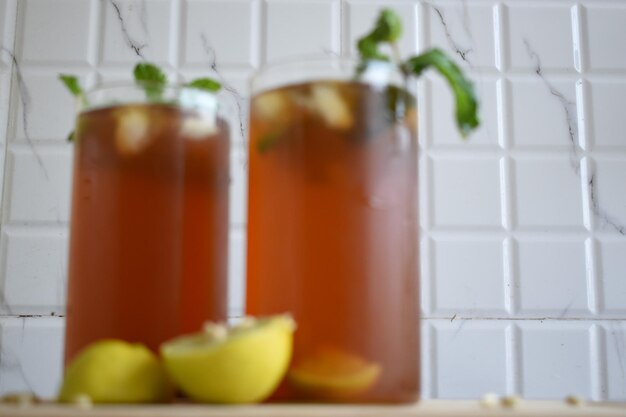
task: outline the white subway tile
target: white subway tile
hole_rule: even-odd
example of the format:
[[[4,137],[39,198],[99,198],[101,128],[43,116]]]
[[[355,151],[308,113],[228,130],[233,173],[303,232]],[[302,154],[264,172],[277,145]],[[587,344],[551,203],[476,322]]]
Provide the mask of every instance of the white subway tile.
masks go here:
[[[6,229],[2,232],[3,260],[3,297],[4,305],[2,309],[5,313],[16,314],[63,314],[65,306],[67,267],[67,230],[62,228],[58,230],[36,230],[24,229],[20,230]]]
[[[522,390],[521,394],[524,398],[533,399],[561,399],[569,395],[577,395],[587,398],[591,398],[591,377],[589,324],[582,322],[544,321],[536,321],[517,324],[521,329],[521,344],[520,348],[522,359]]]
[[[604,302],[604,311],[607,313],[614,313],[623,316],[626,312],[626,238],[618,240],[605,238],[604,240],[600,238],[599,244],[600,282],[600,288],[603,290],[601,295]]]
[[[258,35],[256,5],[252,0],[214,0],[208,1],[186,0],[184,4],[184,19],[183,28],[185,36],[184,45],[180,47],[184,53],[183,64],[188,65],[201,65],[208,66],[214,63],[219,65],[254,66],[258,62],[256,40]]]
[[[587,107],[589,112],[591,129],[590,132],[594,149],[609,150],[626,150],[626,142],[622,133],[626,131],[626,118],[622,109],[626,108],[626,82],[613,80],[595,80],[590,83],[590,95]]]
[[[461,137],[454,114],[455,110],[455,104],[454,97],[450,89],[449,84],[439,77],[429,77],[426,101],[419,101],[427,107],[426,111],[431,117],[429,121],[430,128],[429,136],[432,147],[452,147],[460,149],[487,148],[497,148],[499,144],[498,105],[496,81],[483,79],[477,72],[470,75],[475,83],[475,90],[479,103],[480,126],[466,138]]]
[[[7,68],[10,62],[10,56],[5,51],[6,49],[11,50],[13,49],[9,40],[13,38],[13,25],[8,22],[16,18],[15,17],[13,10],[9,9],[9,2],[6,0],[0,0],[0,52],[0,73],[7,70]]]
[[[575,238],[567,239],[545,238],[518,238],[515,246],[518,264],[516,289],[519,299],[520,315],[527,317],[542,317],[546,316],[563,318],[589,316],[587,288],[585,244],[583,240]]]
[[[20,2],[22,22],[18,26],[20,33],[17,40],[21,40],[17,55],[22,64],[36,64],[59,63],[67,65],[88,65],[90,53],[89,48],[89,41],[92,30],[97,30],[98,26],[91,21],[92,8],[96,6],[94,0],[59,0],[55,1],[41,0],[21,0]]]
[[[0,318],[0,338],[1,342],[0,353],[0,394],[15,392],[33,392],[44,399],[52,399],[57,395],[62,376],[62,362],[64,322],[62,318],[51,317],[45,318],[39,317],[37,318]]]
[[[15,139],[20,140],[46,140],[65,141],[69,133],[73,130],[75,122],[76,103],[74,98],[58,78],[58,71],[49,71],[33,73],[22,71],[24,85],[12,82],[16,93],[12,99],[12,105],[15,110],[15,115],[13,119]],[[73,72],[78,76],[82,85],[86,88],[92,86],[92,78],[89,74]]]
[[[521,149],[529,148],[566,150],[573,146],[570,134],[570,126],[575,136],[577,120],[575,86],[574,81],[553,81],[537,77],[530,79],[516,79],[509,81],[507,85],[510,92],[510,107],[505,107],[505,117],[510,123],[510,132],[514,148]]]
[[[168,61],[170,49],[171,24],[170,19],[172,12],[172,2],[168,0],[135,1],[129,0],[118,0],[114,1],[102,2],[103,33],[101,51],[101,62],[105,64],[129,64],[133,64],[143,59],[159,63],[164,63]]]
[[[488,4],[476,5],[470,3],[434,4],[425,2],[424,6],[429,28],[427,46],[441,48],[445,51],[464,67],[496,69],[495,52],[493,6]]]
[[[69,215],[72,166],[72,145],[62,147],[50,148],[38,147],[28,147],[12,148],[9,152],[7,163],[8,187],[7,200],[5,205],[8,209],[5,215],[5,221],[14,223],[33,222],[64,223],[68,221]]]
[[[347,23],[347,39],[346,52],[350,55],[357,56],[356,44],[359,38],[370,32],[380,12],[383,7],[389,7],[396,11],[402,20],[403,28],[403,35],[399,41],[398,46],[402,55],[407,56],[415,54],[417,50],[416,22],[417,16],[417,10],[416,5],[401,1],[391,2],[348,0],[343,6],[343,13],[347,13],[347,18],[344,18],[344,22]],[[385,53],[391,53],[387,49]]]
[[[340,4],[338,0],[303,0],[296,2],[289,0],[268,0],[266,4],[266,17],[265,26],[266,30],[265,61],[268,62],[297,57],[340,53]]]
[[[546,5],[536,6],[524,4],[506,6],[504,10],[506,18],[504,28],[509,45],[504,49],[508,56],[510,67],[514,69],[524,69],[535,70],[539,64],[542,70],[574,70],[573,40],[570,7],[563,5],[550,6]]]
[[[605,355],[606,367],[606,399],[610,401],[626,401],[626,326],[624,321],[611,321],[604,323],[604,350],[600,353]]]
[[[501,239],[478,239],[469,237],[464,239],[451,239],[439,238],[433,239],[431,251],[432,266],[431,271],[435,297],[433,301],[435,308],[435,314],[447,314],[451,316],[457,313],[461,316],[501,315],[505,313],[504,281],[503,276],[503,243]]]
[[[626,25],[623,24],[626,20],[626,9],[623,4],[607,6],[597,6],[588,1],[583,14],[585,20],[587,31],[586,30],[587,59],[589,66],[592,70],[614,70],[623,72],[626,67],[626,54],[622,52],[624,48],[623,41],[626,37]]]
[[[505,334],[506,323],[497,321],[479,322],[464,320],[451,321],[438,321],[433,324],[435,330],[436,356],[433,365],[436,371],[436,397],[443,399],[477,399],[487,392],[506,393],[506,366],[507,360]]]
[[[622,192],[626,179],[626,158],[622,156],[606,157],[596,157],[594,164],[595,168],[592,172],[593,187],[591,187],[592,203],[592,209],[595,216],[595,222],[599,229],[616,233],[626,234],[626,193]]]
[[[470,158],[460,156],[450,157],[437,156],[431,158],[430,163],[433,167],[429,173],[431,181],[429,192],[431,223],[436,227],[486,227],[497,228],[501,226],[500,187],[499,158],[474,156]]]
[[[570,159],[566,156],[524,156],[513,159],[514,185],[514,217],[517,228],[537,230],[538,227],[543,230],[568,227],[583,230],[582,194],[580,180]]]

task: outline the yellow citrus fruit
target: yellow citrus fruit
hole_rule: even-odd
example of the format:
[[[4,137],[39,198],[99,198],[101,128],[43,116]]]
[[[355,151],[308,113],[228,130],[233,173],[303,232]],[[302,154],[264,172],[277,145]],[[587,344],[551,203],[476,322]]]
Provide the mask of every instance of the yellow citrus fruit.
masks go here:
[[[59,402],[74,402],[88,397],[93,403],[141,403],[162,402],[168,400],[171,394],[171,386],[160,361],[151,351],[141,344],[133,344],[119,340],[107,339],[92,343],[81,351],[66,369],[64,378],[59,397]]]
[[[252,403],[262,401],[274,391],[286,373],[291,358],[295,323],[288,314],[261,319],[247,318],[238,325],[231,327],[219,324],[208,323],[202,332],[180,337],[161,345],[161,354],[168,372],[181,391],[193,400],[201,402],[222,403]]]
[[[310,356],[306,357],[289,370],[288,380],[295,389],[314,398],[331,400],[336,399],[349,398],[363,393],[372,387],[379,377],[382,370],[379,364],[369,362],[358,356],[338,349],[321,349]]]

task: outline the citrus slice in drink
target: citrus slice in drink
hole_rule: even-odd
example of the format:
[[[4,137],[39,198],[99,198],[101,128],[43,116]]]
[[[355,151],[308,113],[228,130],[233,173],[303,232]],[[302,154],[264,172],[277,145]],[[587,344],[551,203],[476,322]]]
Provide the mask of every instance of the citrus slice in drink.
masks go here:
[[[207,324],[203,332],[182,336],[167,342],[161,346],[161,353],[166,368],[173,380],[183,393],[194,401],[214,403],[252,403],[261,401],[272,393],[285,375],[291,358],[295,323],[289,315],[280,315],[261,319],[248,318],[238,325],[231,327],[219,324]]]
[[[119,340],[107,339],[92,343],[80,352],[67,368],[59,396],[59,401],[69,403],[76,402],[85,398],[94,403],[145,403],[162,402],[168,400],[171,395],[171,386],[162,365],[156,356],[142,344],[134,344]]]
[[[332,348],[324,348],[310,356],[306,357],[289,370],[288,377],[289,381],[294,388],[306,395],[316,398],[329,400],[350,398],[366,392],[375,384],[382,371],[381,365],[369,362],[355,354]]]

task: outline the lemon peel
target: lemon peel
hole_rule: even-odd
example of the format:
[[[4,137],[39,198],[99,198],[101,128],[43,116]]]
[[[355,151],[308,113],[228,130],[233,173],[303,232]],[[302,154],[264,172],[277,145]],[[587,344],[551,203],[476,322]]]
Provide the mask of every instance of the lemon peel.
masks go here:
[[[79,402],[84,398],[88,398],[94,403],[150,403],[167,401],[171,395],[171,385],[159,360],[148,348],[141,344],[133,344],[121,340],[105,339],[92,343],[80,352],[67,368],[61,389],[58,398],[60,402],[69,403]]]

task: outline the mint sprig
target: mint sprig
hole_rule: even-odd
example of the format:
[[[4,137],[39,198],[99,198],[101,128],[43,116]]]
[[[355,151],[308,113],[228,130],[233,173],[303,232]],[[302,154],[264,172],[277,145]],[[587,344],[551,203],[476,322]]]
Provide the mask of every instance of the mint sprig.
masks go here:
[[[167,84],[167,77],[161,69],[152,63],[143,62],[136,65],[133,72],[135,81],[145,89],[147,97],[151,101],[161,101],[164,88]],[[185,85],[188,87],[199,89],[204,91],[213,92],[219,91],[221,87],[220,83],[210,78],[205,77],[193,80]]]
[[[75,97],[80,97],[85,95],[82,88],[77,77],[72,75],[63,74],[59,74],[59,78],[68,89]]]
[[[391,61],[390,57],[378,51],[380,44],[388,43],[393,53],[393,59],[403,74],[419,76],[429,67],[436,69],[448,82],[455,96],[456,108],[456,120],[459,131],[465,137],[480,124],[478,113],[478,103],[474,90],[472,82],[465,77],[461,69],[440,49],[435,48],[416,56],[411,57],[404,61],[400,57],[397,40],[401,37],[402,27],[399,17],[391,9],[383,9],[380,14],[372,31],[358,40],[357,47],[360,57],[360,61],[356,69],[357,77],[361,75],[366,69],[369,61]]]
[[[136,65],[133,71],[133,75],[136,83],[140,85],[145,91],[149,102],[163,102],[163,92],[167,84],[167,76],[159,67],[154,64],[146,62],[141,62]],[[72,75],[64,74],[59,74],[59,79],[63,83],[73,96],[81,100],[83,104],[87,103],[84,91],[77,77]],[[220,83],[212,79],[204,77],[193,80],[185,85],[188,87],[210,92],[218,92],[222,87]],[[71,131],[67,138],[68,141],[73,141],[75,136],[75,132]]]
[[[188,87],[199,89],[205,91],[212,92],[216,92],[220,90],[222,86],[221,83],[209,78],[199,78],[195,79],[185,85]]]
[[[456,104],[456,118],[457,126],[461,134],[465,137],[474,129],[479,126],[480,122],[478,116],[478,103],[474,93],[473,85],[463,74],[460,68],[440,49],[434,48],[420,55],[410,58],[406,62],[406,67],[410,69],[415,75],[419,76],[423,71],[432,66],[447,80],[454,93]]]
[[[167,83],[167,78],[164,72],[160,68],[153,64],[145,62],[143,62],[136,65],[133,72],[135,82],[143,87],[146,93],[148,100],[153,101],[161,101],[163,91]]]
[[[59,78],[62,82],[65,85],[72,95],[78,99],[83,101],[83,104],[86,100],[84,92],[77,77],[72,75],[63,74],[59,74]],[[68,141],[73,141],[75,136],[75,131],[71,131],[67,138]]]

